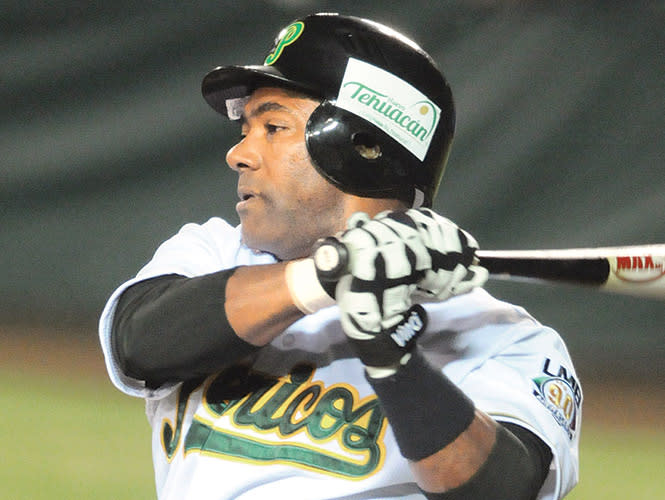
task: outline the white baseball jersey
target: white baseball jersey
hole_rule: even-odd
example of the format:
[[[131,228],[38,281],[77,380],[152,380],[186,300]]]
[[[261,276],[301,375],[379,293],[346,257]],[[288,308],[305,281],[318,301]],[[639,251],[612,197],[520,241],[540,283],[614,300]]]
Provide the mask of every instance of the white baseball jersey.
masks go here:
[[[167,385],[154,390],[120,372],[110,346],[110,330],[117,300],[122,291],[137,281],[164,274],[177,274],[193,277],[233,267],[275,262],[272,256],[251,251],[241,243],[240,229],[216,217],[201,225],[189,224],[160,246],[151,261],[134,278],[118,288],[107,303],[100,320],[100,335],[110,379],[122,392],[146,399],[146,413],[152,428],[152,448],[157,492],[159,500],[250,500],[284,498],[292,500],[355,499],[423,499],[405,459],[400,454],[390,427],[364,374],[362,366],[349,349],[334,306],[305,317],[290,326],[269,345],[259,350],[248,362],[211,375],[207,379]],[[500,301],[481,289],[437,304],[427,304],[428,327],[419,341],[425,355],[486,412],[499,421],[518,423],[536,434],[551,447],[554,458],[538,500],[560,499],[577,483],[582,391],[565,345],[557,333],[537,322],[521,308]]]

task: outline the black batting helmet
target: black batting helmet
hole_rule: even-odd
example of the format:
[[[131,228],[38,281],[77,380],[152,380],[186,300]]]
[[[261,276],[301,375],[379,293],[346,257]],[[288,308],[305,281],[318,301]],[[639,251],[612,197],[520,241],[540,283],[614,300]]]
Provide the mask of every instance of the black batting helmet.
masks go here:
[[[283,87],[299,91],[323,101],[312,114],[306,127],[306,144],[314,165],[323,176],[343,191],[362,196],[400,198],[416,206],[431,206],[441,180],[454,134],[455,114],[451,90],[446,80],[430,56],[412,41],[390,28],[369,20],[334,14],[315,14],[294,21],[280,32],[262,65],[218,67],[207,74],[202,81],[202,93],[212,108],[232,119],[239,119],[238,105],[258,87]]]

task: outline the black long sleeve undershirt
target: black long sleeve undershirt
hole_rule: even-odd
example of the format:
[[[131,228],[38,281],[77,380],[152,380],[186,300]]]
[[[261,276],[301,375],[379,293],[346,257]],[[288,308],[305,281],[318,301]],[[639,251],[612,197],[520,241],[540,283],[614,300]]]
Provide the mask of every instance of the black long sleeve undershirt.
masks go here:
[[[188,278],[178,275],[161,276],[136,283],[122,293],[115,311],[111,336],[115,356],[124,373],[134,378],[145,381],[149,387],[156,387],[168,381],[180,381],[211,374],[255,351],[256,347],[239,338],[227,320],[224,308],[226,285],[235,268],[193,278]]]
[[[532,432],[520,425],[501,421],[501,425],[513,434],[525,447],[530,461],[534,466],[533,483],[535,496],[540,489],[548,474],[553,457],[552,451],[548,445],[540,438]]]

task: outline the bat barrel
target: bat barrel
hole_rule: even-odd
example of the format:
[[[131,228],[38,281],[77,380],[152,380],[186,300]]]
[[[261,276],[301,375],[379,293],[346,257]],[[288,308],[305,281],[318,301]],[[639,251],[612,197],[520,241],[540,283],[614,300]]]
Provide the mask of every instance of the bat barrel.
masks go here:
[[[483,252],[478,252],[480,265],[486,268],[494,278],[516,279],[520,278],[545,281],[552,281],[583,285],[598,286],[605,284],[610,272],[610,265],[607,259],[599,258],[551,258],[503,257],[483,255]]]
[[[477,253],[481,265],[488,269],[493,278],[553,282],[595,286],[604,291],[652,298],[665,299],[665,244],[579,249],[541,250],[518,250],[481,251]]]

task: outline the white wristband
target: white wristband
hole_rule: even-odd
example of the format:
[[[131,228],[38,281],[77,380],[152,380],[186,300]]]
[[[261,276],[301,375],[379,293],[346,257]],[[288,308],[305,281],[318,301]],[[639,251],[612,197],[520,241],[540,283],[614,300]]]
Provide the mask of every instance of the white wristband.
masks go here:
[[[292,299],[299,310],[306,314],[311,314],[323,308],[331,306],[335,304],[335,300],[327,294],[321,285],[317,277],[315,265],[312,258],[306,258],[304,259],[291,261],[286,265],[285,272],[286,283]]]

